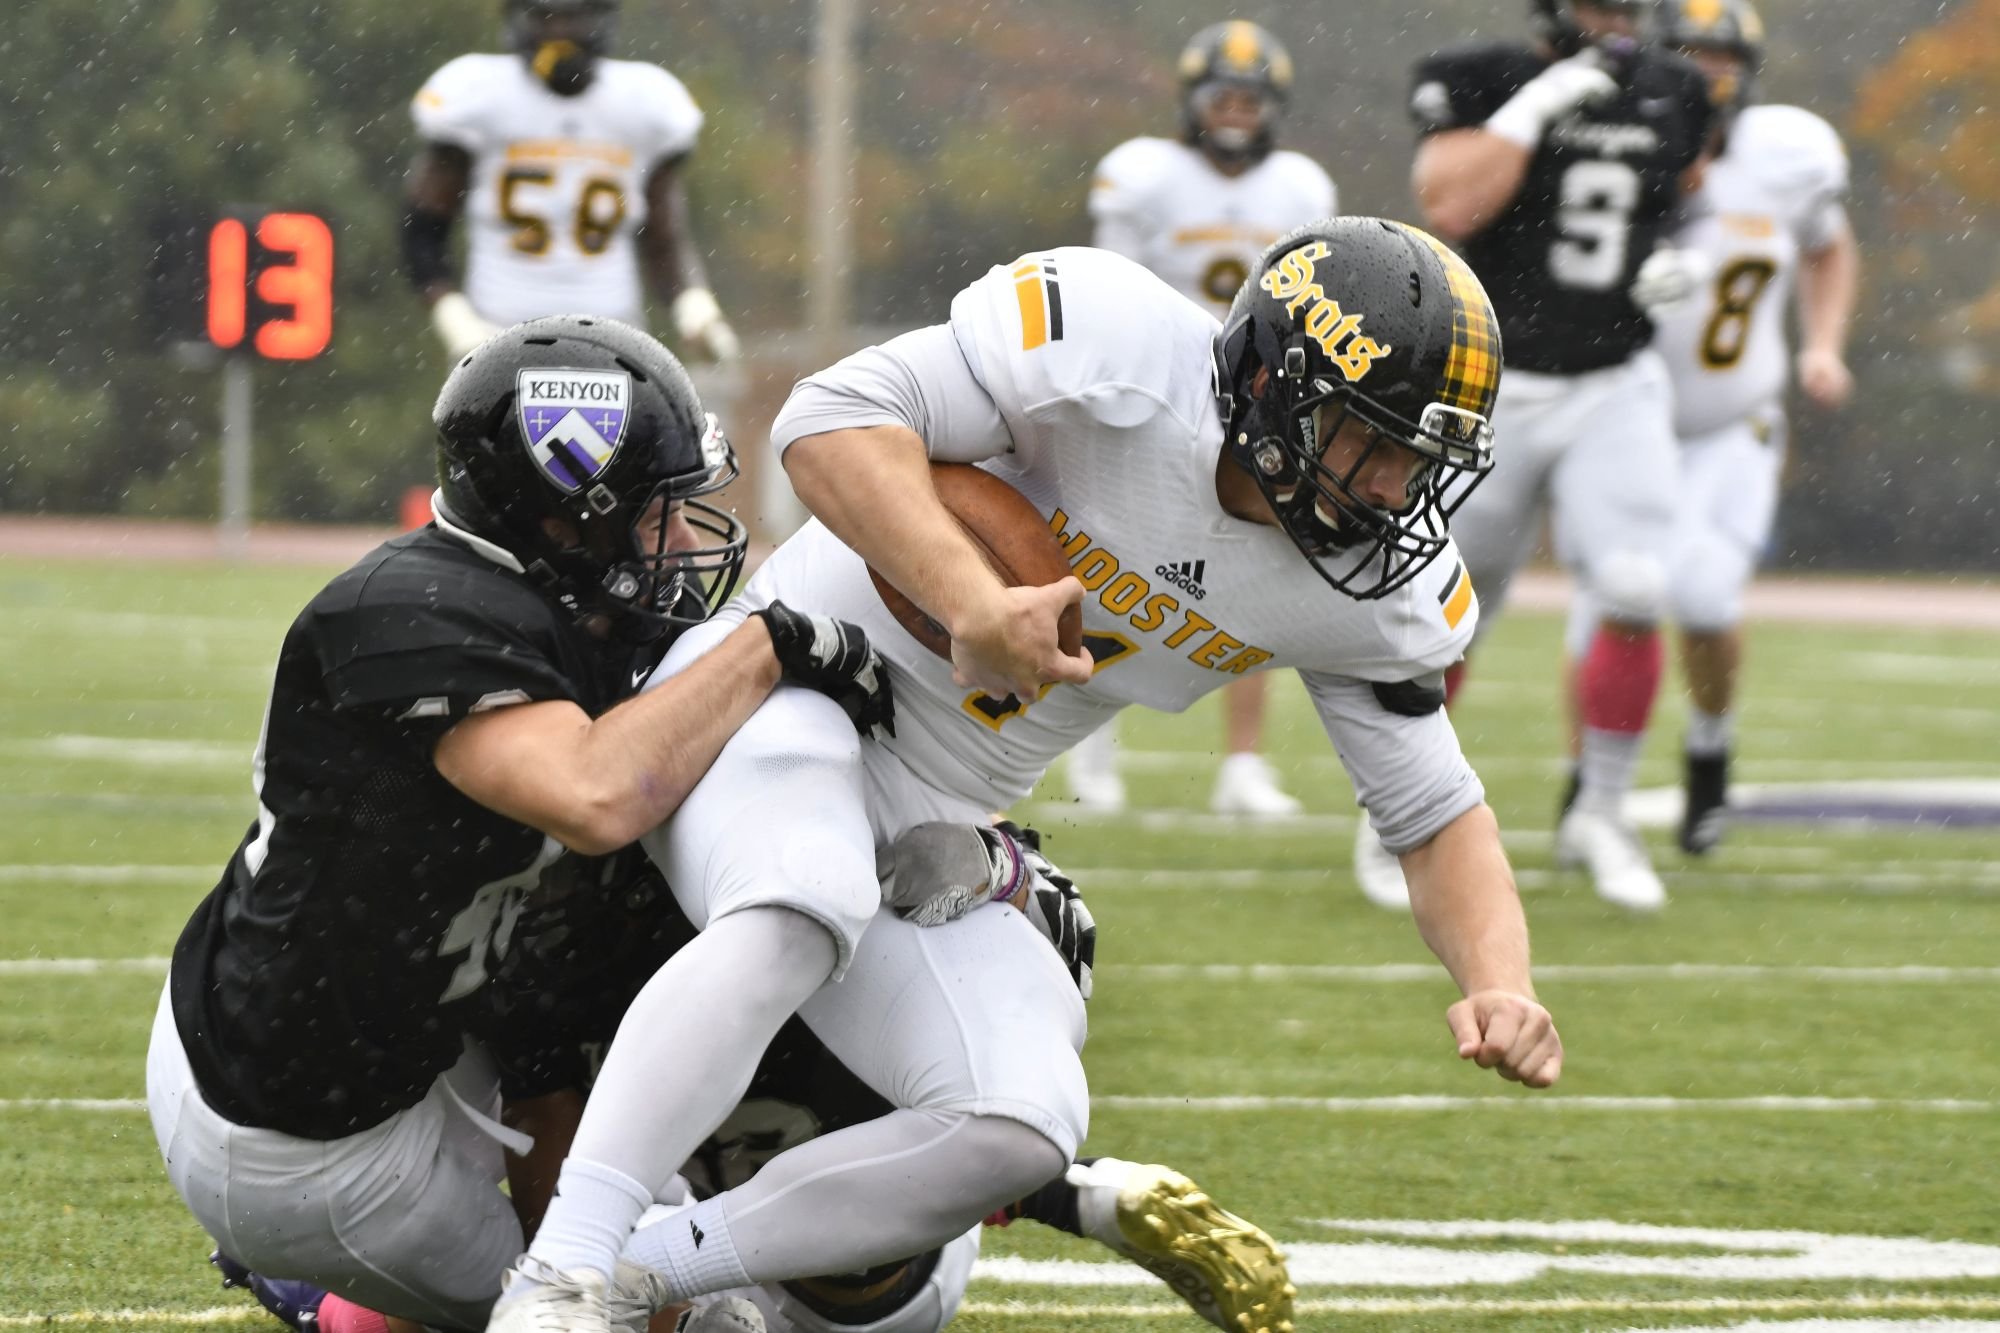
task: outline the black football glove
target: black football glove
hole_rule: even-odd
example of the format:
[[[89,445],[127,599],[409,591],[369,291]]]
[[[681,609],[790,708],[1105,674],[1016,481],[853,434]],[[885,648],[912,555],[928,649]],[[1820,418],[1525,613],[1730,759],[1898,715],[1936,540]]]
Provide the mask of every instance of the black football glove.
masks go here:
[[[889,675],[885,664],[858,626],[828,617],[801,613],[776,600],[754,614],[765,622],[784,680],[824,694],[842,707],[862,736],[878,730],[894,737],[894,707]]]
[[[1097,934],[1095,921],[1074,881],[1054,866],[1041,851],[1041,834],[1035,829],[1000,820],[996,827],[1014,841],[1030,874],[1031,896],[1023,907],[1030,920],[1049,939],[1068,968],[1084,1000],[1090,1000]]]

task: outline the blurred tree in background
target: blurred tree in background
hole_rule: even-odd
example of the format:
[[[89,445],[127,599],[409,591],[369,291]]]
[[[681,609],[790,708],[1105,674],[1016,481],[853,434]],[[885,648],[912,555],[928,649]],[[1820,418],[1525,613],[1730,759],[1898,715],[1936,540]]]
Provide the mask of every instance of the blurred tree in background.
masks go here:
[[[257,368],[257,512],[265,517],[386,521],[401,490],[430,474],[428,408],[445,365],[400,267],[396,230],[403,174],[415,150],[406,102],[429,71],[459,52],[499,47],[498,0],[161,0],[150,6],[39,0],[33,20],[0,27],[0,326],[0,510],[212,514],[218,376],[177,363],[162,339],[147,275],[161,221],[241,202],[318,208],[337,223],[339,252],[335,345],[320,361]],[[1198,27],[1232,14],[1265,23],[1290,46],[1300,71],[1285,139],[1329,167],[1348,210],[1409,216],[1406,72],[1419,55],[1467,36],[1519,36],[1520,7],[1505,0],[1310,7],[1264,0],[1227,11],[1162,0],[886,0],[866,7],[859,42],[855,317],[866,326],[908,326],[940,318],[951,293],[987,266],[1033,246],[1087,240],[1083,198],[1094,162],[1122,138],[1177,129],[1173,56]],[[1774,41],[1764,94],[1818,109],[1857,141],[1856,218],[1870,272],[1852,360],[1862,385],[1855,410],[1837,420],[1801,416],[1779,560],[1789,565],[1986,568],[1994,564],[1992,384],[1966,361],[2000,336],[2000,296],[1985,333],[1968,310],[2000,273],[1982,223],[2000,188],[1991,108],[2000,104],[2000,0],[1898,0],[1862,7],[1826,0],[1762,0]],[[750,338],[804,323],[810,62],[817,5],[799,0],[627,2],[617,54],[662,62],[689,83],[710,117],[690,175],[696,227],[725,307]]]

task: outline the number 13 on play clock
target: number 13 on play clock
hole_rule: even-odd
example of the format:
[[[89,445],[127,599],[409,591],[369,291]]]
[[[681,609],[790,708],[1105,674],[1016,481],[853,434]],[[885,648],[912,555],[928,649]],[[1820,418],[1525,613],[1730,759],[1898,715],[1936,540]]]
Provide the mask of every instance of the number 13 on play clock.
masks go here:
[[[223,350],[247,350],[270,360],[306,360],[321,354],[331,342],[333,311],[334,237],[327,220],[316,213],[301,211],[239,212],[213,222],[207,233],[205,308],[207,340]]]

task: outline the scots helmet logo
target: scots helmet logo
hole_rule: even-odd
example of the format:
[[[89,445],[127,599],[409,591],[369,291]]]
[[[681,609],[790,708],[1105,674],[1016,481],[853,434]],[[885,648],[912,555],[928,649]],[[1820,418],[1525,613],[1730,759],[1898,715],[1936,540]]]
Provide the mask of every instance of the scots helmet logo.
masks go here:
[[[561,489],[572,494],[585,488],[612,462],[623,440],[632,394],[631,377],[625,372],[588,369],[538,368],[518,371],[516,413],[531,456],[538,468]]]
[[[1316,264],[1331,254],[1326,242],[1317,240],[1286,254],[1260,277],[1260,286],[1274,298],[1284,303],[1287,313],[1297,319],[1304,310],[1301,326],[1350,384],[1365,377],[1377,359],[1395,350],[1360,333],[1365,313],[1344,311],[1339,301],[1328,295],[1316,274]]]

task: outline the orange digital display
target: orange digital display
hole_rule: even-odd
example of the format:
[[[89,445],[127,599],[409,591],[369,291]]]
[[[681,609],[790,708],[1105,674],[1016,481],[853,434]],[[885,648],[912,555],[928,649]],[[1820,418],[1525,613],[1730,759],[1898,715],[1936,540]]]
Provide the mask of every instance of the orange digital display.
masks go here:
[[[207,331],[210,341],[220,348],[233,348],[243,341],[246,328],[246,284],[248,268],[248,245],[246,229],[240,220],[227,218],[216,223],[208,235]]]
[[[333,304],[333,236],[324,219],[309,213],[287,212],[266,214],[257,225],[257,240],[267,252],[291,255],[291,263],[265,266],[256,281],[257,296],[273,305],[289,305],[294,313],[288,318],[268,320],[257,330],[254,343],[259,354],[270,359],[293,360],[312,358],[325,349],[331,339]]]
[[[210,342],[227,350],[248,343],[260,357],[277,360],[305,360],[321,354],[331,342],[333,312],[334,240],[326,219],[310,212],[285,211],[219,219],[210,230],[208,240],[207,329]]]

